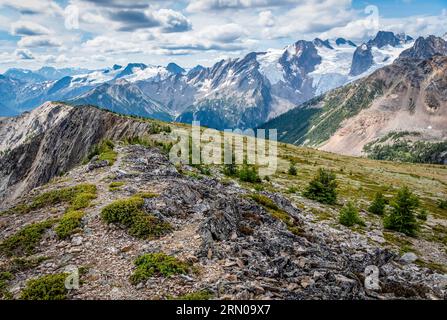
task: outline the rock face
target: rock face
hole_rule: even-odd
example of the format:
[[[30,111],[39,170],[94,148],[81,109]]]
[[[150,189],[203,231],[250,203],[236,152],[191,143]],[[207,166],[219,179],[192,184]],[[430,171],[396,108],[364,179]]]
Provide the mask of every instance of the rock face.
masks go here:
[[[410,58],[415,59],[419,59],[423,60],[428,59],[436,55],[447,56],[447,42],[442,38],[437,37],[433,36],[426,37],[428,38],[419,37],[416,41],[413,47],[402,52],[400,56],[401,59]]]
[[[7,118],[0,121],[0,185],[0,197],[2,205],[6,205],[6,200],[11,199],[40,185],[47,182],[52,178],[69,170],[82,161],[94,145],[107,138],[120,139],[128,136],[132,136],[149,130],[150,124],[127,119],[120,117],[109,112],[98,112],[98,109],[90,107],[72,107],[64,104],[48,103],[30,113],[26,113],[16,118]]]
[[[354,53],[353,60],[350,73],[353,77],[359,75],[363,73],[370,68],[373,63],[373,58],[372,51],[370,46],[366,44],[363,45],[358,47]]]
[[[396,35],[393,32],[379,31],[375,38],[359,46],[354,53],[351,67],[350,76],[356,76],[361,75],[371,68],[375,64],[374,57],[377,56],[376,60],[382,60],[382,63],[390,58],[390,57],[383,56],[383,50],[390,47],[391,55],[394,55],[392,51],[401,52],[406,45],[413,42],[412,38],[404,34]]]

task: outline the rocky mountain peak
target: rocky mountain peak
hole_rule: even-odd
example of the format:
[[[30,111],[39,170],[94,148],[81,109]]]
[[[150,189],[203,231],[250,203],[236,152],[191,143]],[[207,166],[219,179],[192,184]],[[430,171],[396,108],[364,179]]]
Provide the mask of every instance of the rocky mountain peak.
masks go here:
[[[333,49],[333,48],[330,43],[329,40],[324,40],[324,41],[319,38],[317,38],[313,40],[314,45],[318,47],[325,47],[329,49]]]
[[[426,38],[420,36],[416,41],[413,47],[402,52],[399,58],[403,58],[424,59],[422,60],[428,59],[436,55],[447,55],[447,42],[443,38],[432,35]]]
[[[357,47],[357,45],[353,42],[350,40],[348,40],[344,38],[337,38],[335,41],[336,45],[340,46],[343,45],[349,45],[353,47]]]
[[[376,46],[377,48],[381,48],[388,45],[395,47],[401,44],[401,39],[394,34],[393,32],[385,31],[379,31],[374,39],[371,40],[367,43],[371,46]]]
[[[185,69],[184,69],[178,65],[174,63],[169,63],[166,68],[167,70],[173,74],[184,74],[186,72]]]

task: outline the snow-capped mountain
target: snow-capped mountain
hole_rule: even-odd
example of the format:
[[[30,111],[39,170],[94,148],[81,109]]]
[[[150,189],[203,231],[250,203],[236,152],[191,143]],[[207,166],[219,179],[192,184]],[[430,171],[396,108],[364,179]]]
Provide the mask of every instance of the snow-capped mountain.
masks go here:
[[[178,65],[171,63],[165,67],[134,63],[124,66],[116,65],[106,69],[68,74],[56,80],[50,80],[47,71],[45,78],[42,69],[37,74],[45,79],[40,82],[22,77],[20,81],[13,78],[10,71],[5,74],[5,78],[14,79],[18,85],[12,91],[15,95],[8,104],[8,108],[20,112],[34,108],[48,100],[69,101],[77,103],[83,102],[120,112],[167,119],[166,114],[171,119],[183,122],[198,120],[204,125],[220,129],[229,128],[247,128],[254,127],[316,96],[357,79],[368,75],[379,68],[392,63],[401,52],[411,47],[414,40],[404,35],[396,35],[390,32],[379,32],[375,38],[357,47],[354,42],[343,38],[324,40],[316,38],[312,41],[300,40],[282,49],[270,49],[264,52],[252,52],[241,58],[223,60],[210,67],[198,66],[187,71]],[[3,106],[0,110],[0,116],[5,114]]]
[[[404,50],[409,48],[413,45],[414,39],[404,34],[396,35],[393,32],[379,31],[375,38],[361,45],[355,50],[349,75],[352,76],[364,76],[384,66],[391,64],[400,54]]]

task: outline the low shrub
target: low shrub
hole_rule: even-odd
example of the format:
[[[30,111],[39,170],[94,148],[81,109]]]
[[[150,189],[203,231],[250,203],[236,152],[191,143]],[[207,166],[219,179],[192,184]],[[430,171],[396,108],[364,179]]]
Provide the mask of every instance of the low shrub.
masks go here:
[[[69,274],[62,273],[60,274],[54,274],[48,275],[35,279],[28,281],[26,286],[21,293],[20,299],[25,300],[65,300],[67,297],[68,291],[65,286],[65,280]]]
[[[313,180],[309,184],[305,192],[304,191],[304,196],[310,199],[315,200],[322,203],[329,204],[335,204],[337,197],[336,186],[337,188],[336,176],[333,172],[320,168],[317,174]]]
[[[77,232],[78,232],[82,224],[82,219],[85,214],[81,211],[69,211],[64,214],[57,226],[56,225],[55,231],[57,235],[60,239],[65,239]]]
[[[109,140],[105,140],[94,146],[90,153],[89,153],[87,157],[87,161],[89,161],[95,157],[96,155],[98,158],[98,160],[103,161],[105,160],[109,162],[109,165],[113,165],[115,162],[117,158],[117,154],[114,150],[115,146],[113,142]]]
[[[375,194],[375,197],[373,201],[370,206],[369,205],[368,211],[374,214],[381,215],[383,215],[385,211],[386,201],[386,200],[382,193],[380,192],[379,192]]]
[[[413,194],[408,188],[409,187],[403,186],[398,192],[391,204],[392,209],[389,215],[384,218],[384,225],[386,229],[397,231],[405,234],[409,236],[415,236],[418,230],[419,226],[416,219],[415,211],[419,206],[420,203],[418,197]]]
[[[6,272],[0,272],[0,299],[9,299],[10,297],[10,295],[7,289],[9,283],[14,277],[12,273],[8,272],[4,271]]]
[[[127,228],[130,234],[139,238],[145,239],[162,236],[173,229],[168,222],[163,222],[155,216],[149,215],[143,211],[144,201],[142,197],[135,196],[127,199],[118,200],[107,206],[102,210],[101,215],[102,218],[105,222],[110,223],[120,224]]]
[[[120,190],[123,185],[124,187],[125,183],[123,182],[113,182],[109,184],[109,191],[111,191],[111,192]]]
[[[96,198],[96,192],[97,190],[95,185],[87,184],[81,184],[76,186],[59,189],[52,190],[41,194],[34,198],[34,199],[30,205],[30,209],[33,210],[45,207],[51,205],[55,205],[61,203],[69,203],[72,209],[76,210],[84,208],[90,205],[92,199]]]
[[[291,163],[289,168],[288,170],[288,174],[294,176],[298,175],[297,174],[297,169],[294,163]]]
[[[194,301],[205,300],[209,300],[213,298],[213,294],[207,290],[201,290],[199,291],[198,291],[182,295],[175,297],[168,297],[168,300],[190,300]]]
[[[259,204],[267,208],[275,210],[279,210],[279,208],[274,201],[267,197],[263,195],[259,194],[252,194],[248,196]]]
[[[46,230],[50,228],[55,224],[56,220],[47,220],[45,221],[31,224],[23,228],[15,234],[10,236],[3,241],[0,245],[0,252],[1,252],[8,256],[20,256],[26,254],[32,254],[37,246],[40,242]]]
[[[428,217],[428,213],[426,209],[421,209],[417,215],[417,218],[422,221],[426,221]]]
[[[145,254],[137,258],[135,261],[136,270],[135,270],[130,279],[132,284],[137,284],[144,281],[153,276],[158,276],[169,277],[176,274],[186,274],[190,272],[190,266],[186,263],[181,261],[174,257],[167,255],[163,253],[152,253],[148,254]]]
[[[360,218],[359,214],[357,209],[352,202],[350,202],[342,208],[340,212],[339,221],[342,225],[349,227],[356,225],[356,224],[361,225],[365,225],[364,221]]]
[[[261,183],[262,181],[258,174],[256,167],[253,165],[244,164],[242,167],[238,172],[238,176],[240,180],[244,182],[255,183]]]

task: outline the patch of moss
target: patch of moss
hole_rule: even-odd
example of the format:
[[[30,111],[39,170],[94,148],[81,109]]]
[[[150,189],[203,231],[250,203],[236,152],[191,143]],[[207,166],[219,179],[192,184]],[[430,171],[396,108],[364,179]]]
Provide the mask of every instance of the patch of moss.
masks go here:
[[[96,194],[94,193],[90,193],[84,192],[82,193],[76,194],[71,201],[70,210],[78,210],[86,208],[90,206],[92,200],[96,199]]]
[[[9,291],[7,289],[8,286],[10,281],[14,278],[13,274],[9,272],[0,272],[0,299],[7,299],[11,298]]]
[[[113,192],[114,191],[118,191],[122,188],[121,187],[125,185],[125,183],[123,182],[113,182],[109,184],[109,191]]]
[[[91,201],[96,198],[96,192],[97,190],[95,185],[87,184],[81,184],[76,186],[52,190],[41,194],[35,197],[29,205],[25,204],[20,204],[12,209],[12,213],[20,213],[24,214],[34,210],[62,203],[68,203],[71,209],[76,210],[84,208],[89,206]]]
[[[22,272],[24,271],[33,269],[39,265],[39,264],[48,259],[49,258],[42,256],[38,256],[40,257],[22,258],[13,258],[11,261],[10,265],[9,270],[14,273],[17,272]]]
[[[139,197],[145,199],[155,198],[159,196],[159,194],[148,192],[139,192],[134,196]]]
[[[68,275],[69,274],[62,273],[58,274],[54,274],[48,275],[35,279],[28,281],[26,286],[21,293],[20,298],[22,300],[65,300],[67,297],[68,291],[65,286],[65,281]]]
[[[269,209],[275,210],[279,210],[279,207],[269,198],[263,195],[259,194],[252,194],[248,196],[259,204]]]
[[[31,224],[23,228],[15,234],[10,236],[3,241],[0,245],[0,252],[1,252],[8,256],[20,256],[25,254],[29,254],[33,253],[35,249],[41,240],[46,230],[50,228],[55,224],[56,220],[47,220],[45,221]]]
[[[186,274],[191,271],[191,267],[187,263],[183,262],[172,256],[167,255],[163,253],[152,253],[148,254],[145,254],[137,258],[135,262],[136,269],[130,278],[131,284],[137,284],[146,280],[151,277],[156,276],[169,277],[173,275],[180,274]]]
[[[102,210],[101,215],[102,218],[105,222],[110,223],[120,224],[127,228],[130,234],[139,238],[145,239],[162,236],[172,230],[172,228],[169,223],[161,221],[161,220],[154,216],[146,214],[143,210],[144,202],[144,198],[135,196],[127,199],[118,200],[107,206]]]
[[[182,295],[175,297],[170,296],[166,299],[171,300],[191,300],[195,301],[202,300],[209,300],[213,298],[213,294],[207,290],[202,290],[198,291]]]
[[[83,211],[69,211],[63,215],[55,229],[57,236],[61,239],[66,239],[71,235],[79,231],[82,223],[82,219],[85,214]]]

